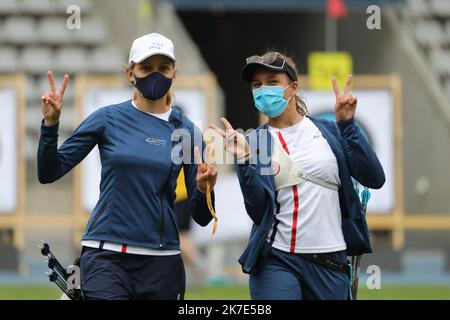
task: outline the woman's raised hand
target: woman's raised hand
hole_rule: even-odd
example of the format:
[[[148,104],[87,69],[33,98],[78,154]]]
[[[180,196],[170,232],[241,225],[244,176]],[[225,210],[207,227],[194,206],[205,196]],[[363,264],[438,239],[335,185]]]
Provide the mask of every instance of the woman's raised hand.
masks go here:
[[[195,161],[198,167],[197,174],[197,186],[200,191],[204,194],[209,193],[214,187],[216,183],[217,177],[217,170],[212,164],[211,157],[211,153],[212,149],[211,145],[207,145],[205,151],[205,164],[203,161],[198,147],[196,146],[194,149],[194,153]]]
[[[336,121],[348,120],[354,117],[356,110],[357,102],[357,98],[351,95],[349,92],[352,81],[352,75],[349,75],[343,93],[340,90],[335,77],[333,75],[332,80],[334,91],[336,98],[335,113],[336,117]]]
[[[225,139],[225,149],[229,152],[233,154],[238,160],[242,159],[248,156],[250,152],[250,148],[243,134],[233,129],[232,125],[230,123],[226,118],[222,117],[221,120],[224,125],[225,130],[222,129],[212,124],[208,126],[219,134]]]
[[[62,85],[59,91],[57,91],[53,74],[50,70],[47,74],[50,87],[50,92],[45,92],[41,98],[42,100],[42,111],[44,118],[44,122],[46,126],[50,126],[54,125],[58,123],[60,118],[63,100],[64,93],[68,85],[69,81],[69,77],[66,73],[63,80]]]

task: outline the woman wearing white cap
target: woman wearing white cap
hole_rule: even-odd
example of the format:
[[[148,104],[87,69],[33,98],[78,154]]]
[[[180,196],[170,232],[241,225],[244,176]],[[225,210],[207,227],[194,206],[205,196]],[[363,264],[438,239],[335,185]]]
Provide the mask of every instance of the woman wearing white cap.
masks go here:
[[[176,109],[171,107],[172,97],[170,90],[176,75],[172,40],[153,32],[133,41],[126,76],[136,89],[134,99],[118,104],[100,108],[87,117],[63,144],[57,149],[58,126],[64,92],[70,79],[65,76],[61,90],[57,93],[52,73],[48,73],[51,91],[42,96],[42,107],[44,118],[41,125],[41,134],[38,151],[38,175],[40,183],[50,183],[60,178],[85,158],[95,145],[99,147],[102,166],[99,200],[91,216],[82,239],[81,272],[81,287],[85,299],[180,299],[184,298],[185,282],[184,266],[181,259],[177,223],[174,213],[175,186],[180,170],[184,167],[185,179],[194,219],[199,225],[206,226],[212,217],[208,208],[206,193],[207,182],[213,189],[217,175],[216,169],[209,165],[201,165],[200,151],[204,145],[199,129]],[[182,142],[185,147],[187,138],[189,148],[178,148],[183,161],[172,161],[171,156],[175,145]],[[172,142],[173,132],[179,129],[190,134]],[[197,166],[191,157],[194,153],[196,157]],[[199,145],[195,145],[195,141],[200,141]]]

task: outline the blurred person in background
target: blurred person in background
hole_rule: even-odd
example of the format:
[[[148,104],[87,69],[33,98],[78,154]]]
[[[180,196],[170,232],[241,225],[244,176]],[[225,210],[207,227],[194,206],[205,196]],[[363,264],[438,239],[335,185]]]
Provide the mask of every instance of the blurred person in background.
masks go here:
[[[186,186],[184,182],[184,172],[182,169],[177,181],[175,206],[174,207],[176,216],[178,220],[179,236],[180,240],[181,254],[187,268],[187,285],[191,287],[195,287],[201,284],[201,281],[204,276],[203,271],[204,267],[202,263],[201,255],[196,244],[192,241],[190,234],[192,218],[193,213],[189,201]]]
[[[136,39],[132,44],[128,66],[125,71],[127,78],[136,89],[133,100],[100,108],[87,117],[61,146],[57,148],[59,119],[62,111],[63,95],[70,79],[65,75],[61,89],[57,91],[52,72],[47,73],[51,91],[42,96],[43,119],[37,157],[38,163],[38,178],[41,183],[51,183],[59,179],[84,159],[95,146],[99,147],[102,166],[99,200],[88,222],[82,240],[81,269],[81,289],[86,299],[183,299],[185,290],[185,272],[180,252],[180,246],[174,210],[176,180],[182,167],[185,174],[185,182],[194,220],[204,227],[212,220],[205,195],[207,182],[214,188],[217,175],[216,169],[209,165],[195,164],[192,160],[187,163],[175,164],[172,160],[172,133],[177,129],[183,129],[191,134],[190,155],[196,154],[197,164],[201,159],[200,150],[204,144],[194,147],[193,136],[200,131],[191,121],[172,106],[171,86],[176,77],[174,49],[171,40],[159,34],[153,33]]]
[[[356,125],[354,117],[358,100],[348,92],[353,78],[350,74],[342,93],[333,77],[332,81],[336,99],[335,110],[336,122],[316,119],[308,116],[306,105],[297,95],[299,87],[297,68],[291,58],[277,52],[273,51],[249,57],[240,74],[243,81],[250,83],[256,108],[268,118],[268,122],[251,133],[247,137],[235,130],[225,118],[221,118],[226,131],[214,125],[209,125],[225,138],[227,151],[233,153],[237,160],[237,172],[248,215],[254,222],[248,245],[239,260],[244,272],[250,274],[249,283],[252,299],[348,299],[350,295],[350,272],[346,256],[371,252],[368,229],[361,205],[353,186],[352,177],[365,186],[375,189],[381,188],[385,180],[384,171],[376,155],[367,142]]]

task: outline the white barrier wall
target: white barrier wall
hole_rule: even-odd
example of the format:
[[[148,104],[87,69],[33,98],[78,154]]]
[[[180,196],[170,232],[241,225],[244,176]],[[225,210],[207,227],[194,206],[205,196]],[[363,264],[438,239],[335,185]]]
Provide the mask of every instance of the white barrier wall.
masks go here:
[[[17,208],[17,203],[18,197],[17,193],[18,169],[17,165],[18,161],[17,156],[18,139],[17,134],[18,100],[16,91],[15,89],[0,89],[1,112],[0,123],[0,214],[6,214],[15,212]]]
[[[370,190],[371,196],[368,206],[368,214],[391,214],[395,207],[394,136],[394,110],[393,99],[391,91],[387,89],[354,89],[350,93],[359,99],[355,118],[378,157],[383,167],[386,177],[386,182],[381,190]],[[335,96],[332,91],[322,91],[302,90],[301,95],[307,103],[311,116],[318,116],[332,120],[334,120],[334,114]]]

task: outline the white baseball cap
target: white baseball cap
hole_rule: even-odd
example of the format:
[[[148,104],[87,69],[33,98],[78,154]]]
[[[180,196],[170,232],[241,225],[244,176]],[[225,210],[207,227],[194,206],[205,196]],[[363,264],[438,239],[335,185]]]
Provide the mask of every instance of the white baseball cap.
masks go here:
[[[174,46],[171,40],[164,36],[160,34],[156,33],[151,33],[138,38],[133,42],[130,52],[129,63],[140,63],[146,59],[154,55],[163,55],[168,57],[174,61],[176,61],[174,54]]]

